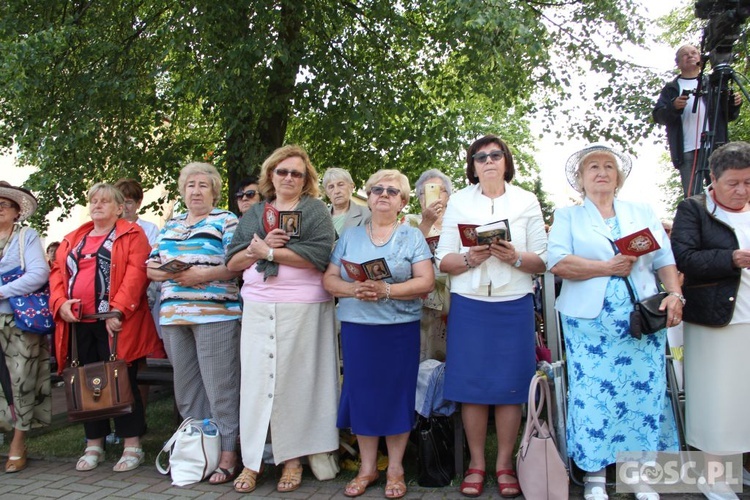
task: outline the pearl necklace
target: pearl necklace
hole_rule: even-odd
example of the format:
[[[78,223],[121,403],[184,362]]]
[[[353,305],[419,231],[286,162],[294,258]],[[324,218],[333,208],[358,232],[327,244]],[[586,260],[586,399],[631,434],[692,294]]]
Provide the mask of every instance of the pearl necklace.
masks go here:
[[[372,243],[376,246],[380,247],[386,244],[391,238],[398,224],[398,220],[394,222],[389,231],[386,238],[382,239],[376,237],[373,228],[372,221],[368,221],[368,233]]]

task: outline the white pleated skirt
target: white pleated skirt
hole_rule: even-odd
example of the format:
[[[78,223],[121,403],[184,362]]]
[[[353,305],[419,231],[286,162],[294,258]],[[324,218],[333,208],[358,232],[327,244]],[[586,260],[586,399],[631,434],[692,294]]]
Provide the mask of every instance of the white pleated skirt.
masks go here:
[[[750,325],[746,324],[715,328],[685,323],[684,332],[684,356],[686,411],[686,439],[688,444],[704,451],[720,455],[731,454],[750,451],[750,378],[747,371],[750,366]]]

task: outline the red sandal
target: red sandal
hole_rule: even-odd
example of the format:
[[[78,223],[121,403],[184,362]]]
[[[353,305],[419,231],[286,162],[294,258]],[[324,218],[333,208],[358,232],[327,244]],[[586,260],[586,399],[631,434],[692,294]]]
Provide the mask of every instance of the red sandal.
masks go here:
[[[482,481],[478,482],[469,482],[464,479],[461,484],[459,490],[462,495],[472,498],[482,496],[484,486],[485,470],[473,469],[470,468],[465,472],[464,477],[465,478],[472,474],[476,474],[482,476]],[[466,489],[472,489],[477,491],[475,492],[467,492]]]
[[[496,471],[496,475],[498,482],[498,488],[500,496],[504,498],[514,498],[520,496],[521,492],[520,485],[518,481],[517,476],[515,471],[511,469],[505,469]],[[511,476],[515,478],[515,482],[509,483],[503,483],[499,481],[501,475],[507,475]],[[515,490],[515,493],[507,493],[508,490]]]

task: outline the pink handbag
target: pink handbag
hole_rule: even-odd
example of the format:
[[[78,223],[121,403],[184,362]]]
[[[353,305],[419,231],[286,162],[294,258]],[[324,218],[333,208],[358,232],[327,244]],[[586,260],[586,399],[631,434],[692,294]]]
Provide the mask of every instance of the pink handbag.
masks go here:
[[[525,427],[518,453],[516,466],[518,479],[525,498],[536,500],[567,500],[569,496],[568,474],[563,461],[558,451],[553,428],[549,426],[547,422],[552,422],[552,415],[550,390],[546,377],[535,374],[530,383],[527,416]],[[547,403],[547,421],[539,420],[546,400]],[[539,396],[537,401],[537,392]]]

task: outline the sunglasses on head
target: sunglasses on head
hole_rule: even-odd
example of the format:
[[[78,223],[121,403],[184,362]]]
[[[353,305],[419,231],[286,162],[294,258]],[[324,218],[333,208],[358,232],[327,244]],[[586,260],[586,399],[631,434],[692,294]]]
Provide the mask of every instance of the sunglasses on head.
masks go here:
[[[256,190],[248,190],[243,192],[241,191],[237,192],[235,197],[239,200],[245,198],[249,199],[253,199],[256,196],[257,192]]]
[[[393,197],[400,195],[400,190],[393,187],[388,187],[386,188],[382,186],[373,186],[371,189],[371,193],[379,196],[386,192],[388,196]]]
[[[503,151],[499,150],[495,150],[488,153],[477,153],[472,156],[476,163],[483,164],[487,162],[488,158],[492,159],[495,162],[499,162],[504,156]]]
[[[283,169],[274,169],[275,174],[281,177],[286,177],[290,175],[295,179],[300,179],[305,177],[306,175],[305,173],[294,170],[290,170],[281,168]]]

